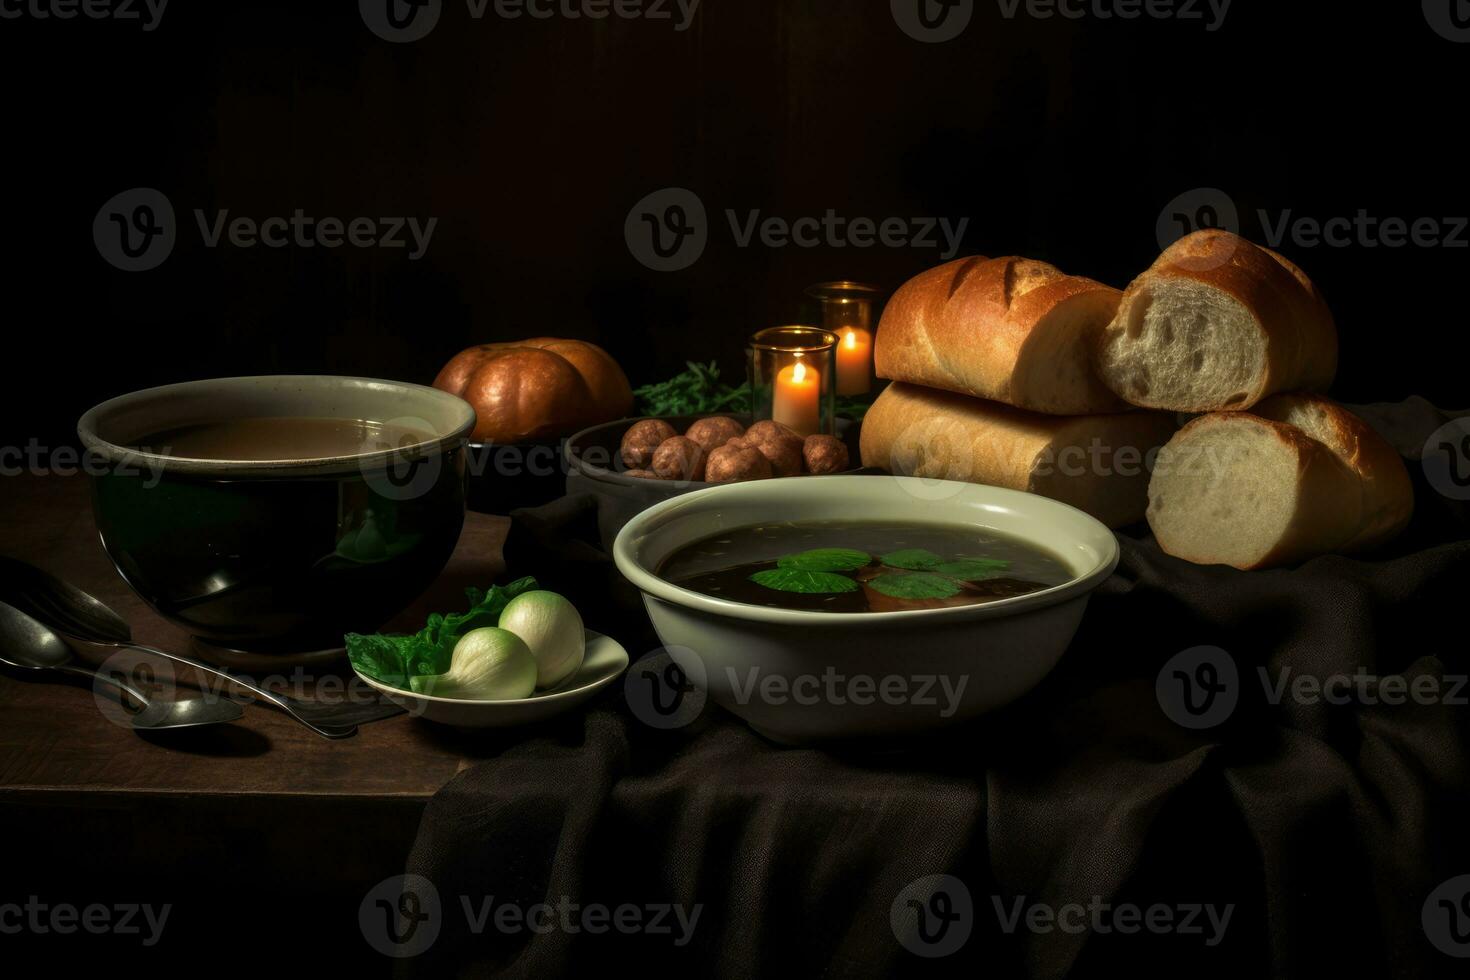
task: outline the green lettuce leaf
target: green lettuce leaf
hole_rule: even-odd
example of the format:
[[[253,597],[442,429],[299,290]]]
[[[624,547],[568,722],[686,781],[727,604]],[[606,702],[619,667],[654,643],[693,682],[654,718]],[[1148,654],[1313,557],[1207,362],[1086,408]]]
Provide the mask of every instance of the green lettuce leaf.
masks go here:
[[[474,629],[497,625],[502,611],[512,598],[538,587],[535,578],[525,577],[504,586],[493,586],[486,592],[474,588],[465,590],[470,607],[466,612],[455,614],[432,613],[423,629],[412,635],[374,634],[347,634],[344,639],[349,660],[357,671],[383,684],[407,690],[415,677],[445,673],[451,664],[454,647],[462,636]]]

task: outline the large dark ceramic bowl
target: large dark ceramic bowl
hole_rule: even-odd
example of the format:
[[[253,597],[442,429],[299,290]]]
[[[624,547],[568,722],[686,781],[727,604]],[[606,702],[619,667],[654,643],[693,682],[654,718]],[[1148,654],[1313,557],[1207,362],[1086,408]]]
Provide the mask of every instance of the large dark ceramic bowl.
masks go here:
[[[214,645],[260,653],[290,653],[340,644],[343,631],[372,631],[413,600],[442,570],[457,543],[464,519],[465,445],[476,416],[467,402],[435,389],[396,382],[324,376],[279,376],[207,380],[160,387],[117,397],[88,411],[78,423],[80,439],[101,465],[93,467],[93,506],[104,548],[125,580],[155,610]],[[145,436],[184,426],[239,418],[345,418],[396,423],[428,435],[410,446],[367,445],[352,455],[325,458],[234,461],[172,457],[131,448]]]

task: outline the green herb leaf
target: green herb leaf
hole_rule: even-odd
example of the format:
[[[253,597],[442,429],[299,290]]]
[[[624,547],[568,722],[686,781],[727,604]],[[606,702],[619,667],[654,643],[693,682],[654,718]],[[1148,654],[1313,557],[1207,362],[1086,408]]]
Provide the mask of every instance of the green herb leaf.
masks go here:
[[[940,555],[926,549],[904,549],[881,556],[881,560],[884,565],[893,568],[912,570],[929,570],[945,561]]]
[[[1006,560],[982,558],[960,558],[934,567],[932,571],[966,582],[978,581],[992,577],[1010,567],[1010,562]]]
[[[914,600],[951,598],[962,590],[954,580],[944,576],[927,572],[912,572],[905,574],[883,574],[866,583],[879,593],[893,598]]]
[[[868,553],[854,549],[834,548],[819,548],[781,557],[778,561],[778,568],[818,572],[852,571],[863,567],[871,563],[872,557]]]
[[[777,568],[756,572],[750,576],[750,580],[764,587],[778,591],[807,594],[824,594],[847,593],[857,591],[859,586],[856,581],[845,576],[823,571],[806,571],[784,568]]]
[[[472,605],[465,613],[447,615],[432,613],[423,629],[412,635],[369,634],[347,634],[344,638],[349,660],[358,671],[384,684],[408,690],[412,679],[419,676],[444,673],[449,669],[455,644],[465,633],[483,626],[496,626],[501,612],[513,597],[538,588],[535,578],[525,577],[505,586],[493,586],[483,594],[478,589],[465,590]]]

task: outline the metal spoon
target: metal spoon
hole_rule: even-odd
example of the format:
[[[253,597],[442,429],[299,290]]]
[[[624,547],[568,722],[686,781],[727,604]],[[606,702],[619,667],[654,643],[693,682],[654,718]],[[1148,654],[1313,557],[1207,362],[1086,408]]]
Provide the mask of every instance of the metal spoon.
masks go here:
[[[149,699],[127,683],[107,674],[78,665],[73,652],[59,635],[32,617],[5,603],[0,603],[0,662],[20,669],[51,670],[85,677],[119,688],[142,706],[131,718],[132,727],[141,730],[157,730],[190,727],[235,721],[244,714],[238,704],[222,698],[192,697],[171,701]]]
[[[302,724],[326,738],[337,739],[355,735],[357,725],[405,713],[402,707],[377,698],[368,703],[321,704],[275,693],[197,659],[132,642],[130,627],[116,612],[91,595],[27,563],[12,558],[0,557],[0,599],[20,608],[67,637],[90,644],[132,649],[179,663],[237,685],[282,710]]]

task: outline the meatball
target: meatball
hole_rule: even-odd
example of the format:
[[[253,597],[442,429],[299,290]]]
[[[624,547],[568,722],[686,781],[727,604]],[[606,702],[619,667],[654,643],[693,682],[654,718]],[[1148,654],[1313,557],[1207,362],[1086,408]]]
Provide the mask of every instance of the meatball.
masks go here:
[[[721,446],[710,453],[706,465],[705,480],[715,483],[740,482],[765,479],[772,476],[771,465],[765,456],[757,449],[747,446]]]
[[[732,438],[743,436],[745,431],[743,426],[732,418],[724,417],[711,417],[698,420],[689,427],[684,435],[696,443],[708,454],[717,448],[722,446]]]
[[[780,477],[801,475],[803,471],[803,446],[802,437],[789,427],[773,420],[765,420],[754,423],[746,432],[745,441],[761,451],[771,464],[775,476]]]
[[[808,472],[815,475],[820,475],[840,472],[849,468],[849,452],[846,445],[840,439],[830,435],[816,434],[806,438],[803,444],[803,455]]]
[[[706,465],[704,450],[692,440],[683,436],[673,436],[660,444],[653,456],[652,469],[661,479],[683,481],[699,481],[704,479]]]
[[[633,424],[624,435],[620,447],[622,459],[627,467],[632,469],[647,468],[650,464],[657,447],[665,440],[677,434],[673,427],[663,420],[655,419],[645,419]]]
[[[795,430],[784,424],[773,420],[764,420],[753,423],[746,431],[746,436],[753,441],[761,442],[774,437],[782,437],[799,439],[803,438]]]

